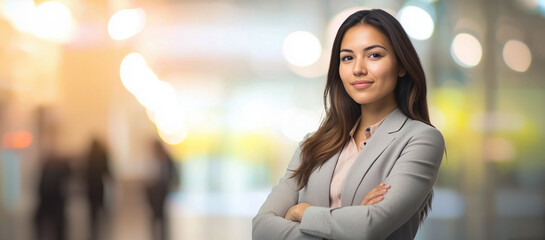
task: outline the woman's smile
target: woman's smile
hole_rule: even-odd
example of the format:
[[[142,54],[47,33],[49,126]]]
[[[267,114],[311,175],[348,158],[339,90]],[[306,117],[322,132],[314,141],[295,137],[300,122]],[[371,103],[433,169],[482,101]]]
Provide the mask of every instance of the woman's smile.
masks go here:
[[[364,89],[365,89],[371,86],[374,82],[372,81],[360,80],[362,81],[355,81],[350,84],[355,88],[359,90]]]

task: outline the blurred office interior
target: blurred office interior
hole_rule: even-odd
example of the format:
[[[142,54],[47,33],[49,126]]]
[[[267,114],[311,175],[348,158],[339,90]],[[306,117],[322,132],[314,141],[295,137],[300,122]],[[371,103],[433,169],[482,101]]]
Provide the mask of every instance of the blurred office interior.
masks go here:
[[[295,147],[305,134],[316,130],[324,113],[322,98],[332,39],[341,21],[354,11],[366,8],[383,8],[399,19],[415,45],[427,74],[429,103],[432,122],[445,136],[448,157],[444,159],[436,185],[433,211],[418,232],[417,239],[545,239],[545,11],[545,0],[381,0],[276,0],[0,0],[0,239],[33,239],[39,187],[47,156],[56,156],[69,165],[70,173],[64,181],[67,239],[87,239],[91,236],[84,178],[86,156],[93,138],[103,141],[109,156],[110,175],[105,184],[105,213],[99,227],[102,239],[151,239],[150,214],[144,191],[154,169],[150,142],[160,138],[179,170],[178,185],[166,199],[168,231],[171,239],[251,239],[251,221],[272,187],[283,174]]]

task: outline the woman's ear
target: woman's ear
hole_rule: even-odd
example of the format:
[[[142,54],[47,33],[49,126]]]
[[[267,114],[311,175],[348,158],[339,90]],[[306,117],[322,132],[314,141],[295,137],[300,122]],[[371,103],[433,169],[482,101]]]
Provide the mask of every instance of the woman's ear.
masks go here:
[[[406,74],[406,72],[404,68],[401,68],[398,74],[399,77],[404,77]]]

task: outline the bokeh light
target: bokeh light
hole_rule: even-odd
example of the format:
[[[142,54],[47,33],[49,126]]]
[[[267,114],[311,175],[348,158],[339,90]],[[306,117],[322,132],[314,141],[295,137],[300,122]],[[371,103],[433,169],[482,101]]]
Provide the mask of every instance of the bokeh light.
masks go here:
[[[136,96],[139,98],[139,102],[142,99],[142,104],[147,108],[156,113],[156,114],[176,108],[176,92],[174,88],[170,84],[166,82],[154,79],[149,79],[151,80],[145,82],[143,88],[147,90],[147,91],[136,93],[142,96],[140,100],[140,96]]]
[[[30,0],[6,0],[3,5],[1,9],[3,16],[10,21],[13,27],[19,31],[28,32],[32,31],[32,15],[35,9],[34,1]]]
[[[531,52],[527,45],[521,41],[517,40],[510,40],[505,43],[503,50],[503,59],[506,65],[513,70],[519,72],[525,72],[530,66],[532,61],[532,57]]]
[[[166,132],[159,128],[157,130],[161,139],[165,142],[172,145],[180,143],[187,138],[188,131],[184,124],[182,126],[178,131],[174,132]]]
[[[52,1],[48,1],[37,6],[33,12],[31,21],[32,25],[31,29],[32,33],[38,37],[49,40],[59,42],[66,42],[70,39],[72,24],[72,17],[69,9],[63,3]]]
[[[5,148],[10,149],[8,148],[15,149],[21,149],[29,147],[32,143],[33,141],[33,137],[31,133],[27,131],[15,131],[11,132],[3,133],[2,138],[2,147]]]
[[[111,37],[116,40],[122,40],[127,39],[135,35],[141,31],[145,25],[146,19],[146,15],[143,9],[135,8],[137,9],[127,9],[116,12],[110,19],[108,23],[108,32]]]
[[[316,62],[308,66],[301,67],[301,66],[290,65],[288,66],[290,70],[300,76],[307,78],[315,78],[323,76],[327,74],[329,63],[330,57],[330,53],[322,50],[324,52],[323,53]]]
[[[400,10],[398,17],[401,24],[409,36],[415,39],[420,40],[424,40],[429,38],[433,34],[434,28],[434,22],[432,18],[428,12],[423,9],[419,7],[413,6],[406,6]]]
[[[164,141],[171,144],[175,144],[184,140],[187,134],[187,130],[184,121],[184,115],[182,109],[179,107],[175,89],[169,83],[159,80],[155,73],[149,68],[143,56],[138,53],[129,53],[122,61],[120,69],[120,74],[122,82],[126,89],[133,94],[140,103],[146,108],[148,117],[156,126],[160,135]]]
[[[286,60],[291,64],[297,66],[308,66],[316,62],[319,58],[322,52],[321,46],[320,42],[316,36],[311,33],[304,31],[298,31],[290,33],[284,40],[283,45],[283,54]]]
[[[166,91],[160,91],[164,89],[156,89],[155,97],[156,96],[158,100],[156,102],[159,108],[149,110],[154,112],[154,121],[157,127],[164,132],[169,133],[174,133],[178,131],[184,127],[183,122],[184,116],[181,110],[181,108],[177,107],[176,97],[170,93],[170,91],[174,92],[174,89]]]
[[[149,68],[143,56],[138,53],[130,53],[123,59],[121,64],[120,71],[120,76],[123,84],[127,90],[137,97],[142,104],[152,109],[152,106],[147,104],[145,100],[143,100],[148,92],[149,94],[148,88],[152,81],[157,83],[158,79],[154,73]]]
[[[452,58],[454,59],[456,63],[463,67],[469,68],[478,65],[482,57],[482,47],[480,43],[473,35],[466,33],[461,33],[456,35],[451,44],[451,48],[450,49]]]

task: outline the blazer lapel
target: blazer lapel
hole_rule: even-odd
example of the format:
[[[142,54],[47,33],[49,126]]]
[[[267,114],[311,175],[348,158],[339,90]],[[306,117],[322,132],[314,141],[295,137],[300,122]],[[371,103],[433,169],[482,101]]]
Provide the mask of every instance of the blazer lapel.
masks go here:
[[[315,183],[315,186],[313,183],[312,199],[315,199],[317,202],[317,206],[329,207],[330,203],[329,198],[330,200],[330,187],[331,179],[339,157],[340,156],[340,152],[332,157],[327,161],[320,167],[314,171],[311,175],[309,181]]]
[[[391,113],[387,117],[359,154],[348,173],[341,195],[341,206],[348,206],[353,205],[353,201],[357,190],[369,169],[380,155],[395,139],[395,133],[401,129],[408,117],[403,114],[399,109],[396,109]]]

